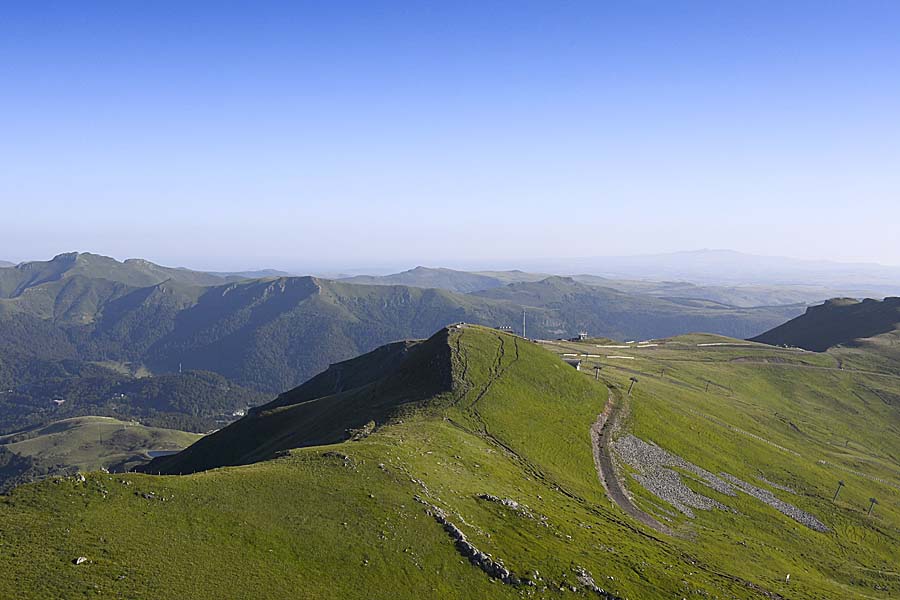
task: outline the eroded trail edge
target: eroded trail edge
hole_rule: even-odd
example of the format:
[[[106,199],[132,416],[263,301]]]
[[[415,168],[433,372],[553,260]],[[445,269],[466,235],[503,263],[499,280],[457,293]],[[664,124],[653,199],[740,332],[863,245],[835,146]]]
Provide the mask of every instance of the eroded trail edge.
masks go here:
[[[617,400],[611,388],[608,394],[606,406],[590,429],[593,457],[599,479],[610,498],[628,515],[658,532],[668,535],[674,535],[673,531],[650,515],[637,507],[625,491],[625,487],[616,470],[611,445],[612,437],[618,426],[623,413],[623,407]]]

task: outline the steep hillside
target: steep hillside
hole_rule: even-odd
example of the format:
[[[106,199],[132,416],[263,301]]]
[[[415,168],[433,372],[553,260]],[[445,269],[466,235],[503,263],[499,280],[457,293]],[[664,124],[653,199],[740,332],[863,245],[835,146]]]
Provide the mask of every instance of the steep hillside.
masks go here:
[[[782,325],[753,338],[753,341],[775,345],[788,345],[815,351],[824,351],[834,346],[860,344],[865,339],[892,332],[900,328],[900,297],[890,297],[880,301],[869,299],[861,301],[847,298],[833,299],[822,304],[808,308],[804,314]]]
[[[223,466],[249,463],[274,457],[278,452],[293,448],[334,443],[362,434],[399,417],[407,406],[421,410],[424,405],[438,403],[440,395],[452,393],[454,387],[448,331],[443,329],[427,341],[392,344],[355,359],[335,365],[303,385],[254,410],[247,416],[176,455],[158,458],[142,469],[148,472],[187,473]]]
[[[897,407],[875,399],[897,382],[880,374],[841,371],[830,357],[714,336],[689,336],[647,344],[549,343],[553,353],[582,356],[584,370],[580,373],[538,344],[478,326],[441,331],[424,343],[397,344],[347,363],[182,453],[185,468],[252,461],[249,465],[171,476],[97,474],[21,487],[0,502],[2,539],[0,596],[31,598],[86,594],[103,597],[422,598],[600,597],[605,598],[892,598],[900,587],[894,564],[900,559],[900,493]],[[324,425],[334,443],[315,437]],[[869,515],[869,497],[879,502]],[[603,366],[597,382],[593,364]],[[844,484],[834,501],[838,478]]]
[[[491,324],[512,324],[521,319],[519,306],[440,290],[397,286],[367,286],[303,277],[240,281],[212,287],[199,287],[168,281],[140,289],[103,279],[89,280],[75,275],[29,289],[18,297],[0,301],[0,348],[41,359],[75,359],[140,363],[155,372],[176,372],[179,368],[215,371],[241,384],[276,393],[299,384],[337,360],[341,361],[396,339],[422,337],[451,322],[463,320]]]
[[[821,305],[809,308],[804,315],[796,318],[753,339],[755,341],[775,345],[793,346],[815,351],[827,351],[842,368],[889,372],[900,374],[900,298],[889,297],[881,301],[869,299],[858,301],[854,299],[832,299]]]
[[[208,289],[193,306],[179,312],[173,321],[172,331],[147,344],[144,361],[155,370],[173,370],[181,363],[185,368],[214,370],[243,384],[270,391],[284,391],[304,381],[333,363],[373,349],[385,343],[404,338],[422,338],[450,322],[467,321],[494,324],[514,323],[519,317],[519,307],[506,303],[468,297],[440,290],[392,286],[365,286],[304,277],[244,282]],[[125,346],[134,344],[134,336],[119,336],[118,323],[134,321],[153,321],[141,313],[154,308],[145,304],[105,325],[94,336],[103,342]]]

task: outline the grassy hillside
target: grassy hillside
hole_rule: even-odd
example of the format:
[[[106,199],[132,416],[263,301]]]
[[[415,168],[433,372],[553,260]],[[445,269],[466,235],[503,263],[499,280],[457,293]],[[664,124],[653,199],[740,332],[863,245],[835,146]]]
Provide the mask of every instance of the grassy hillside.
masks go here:
[[[894,332],[900,328],[900,298],[889,297],[881,301],[870,299],[860,301],[849,298],[838,298],[830,300],[820,305],[811,307],[802,315],[754,338],[754,341],[775,345],[789,345],[817,351],[823,351],[839,345],[859,345],[864,339]]]
[[[124,470],[151,459],[148,451],[178,451],[200,439],[200,435],[175,430],[142,426],[136,422],[122,421],[107,417],[88,416],[65,419],[40,427],[0,436],[0,449],[26,459],[18,462],[26,468],[3,470],[0,474],[0,491],[12,484],[59,473],[71,473],[79,471],[96,471],[102,468]]]
[[[205,446],[207,461],[222,451],[222,464],[267,458],[280,447],[304,446],[272,460],[178,476],[92,474],[83,482],[71,479],[22,487],[0,502],[1,566],[0,596],[47,597],[84,594],[103,597],[408,598],[475,598],[596,596],[591,582],[613,598],[891,598],[900,590],[900,490],[897,406],[878,399],[897,387],[896,377],[838,369],[836,357],[712,336],[688,336],[641,345],[604,342],[538,344],[476,326],[440,332],[426,343],[396,346],[349,363],[195,446],[180,458],[186,459]],[[686,486],[726,507],[684,514],[643,487],[616,443],[632,435],[713,474],[734,476],[819,519],[827,530],[816,531],[744,492],[720,493],[689,477]],[[666,524],[662,533],[622,509],[603,489],[593,456],[591,429],[603,410],[620,424],[607,448],[637,509]],[[327,423],[338,442],[318,447],[313,428],[282,444],[283,437],[316,422]],[[582,373],[554,355],[582,355]],[[367,411],[375,426],[357,427],[360,411]],[[839,479],[845,483],[836,502],[831,502]],[[866,515],[870,496],[879,499],[871,515]],[[253,457],[258,440],[270,445]],[[598,382],[592,364],[603,365]]]

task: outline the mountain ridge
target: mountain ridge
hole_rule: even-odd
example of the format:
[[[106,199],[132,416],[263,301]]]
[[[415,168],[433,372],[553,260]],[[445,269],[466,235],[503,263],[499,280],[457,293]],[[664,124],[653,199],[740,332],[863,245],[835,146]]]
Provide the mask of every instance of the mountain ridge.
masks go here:
[[[369,432],[398,418],[408,404],[437,402],[436,397],[453,392],[454,384],[451,361],[450,330],[442,329],[426,340],[392,343],[353,359],[332,365],[327,370],[296,388],[282,394],[270,403],[256,407],[245,417],[175,455],[158,458],[138,470],[150,473],[189,473],[219,467],[250,463],[273,458],[280,452],[299,447],[332,444],[347,440],[357,431]],[[343,377],[343,371],[364,368],[364,373],[355,373],[352,379]]]
[[[890,372],[900,375],[900,297],[888,297],[883,300],[842,298],[832,299],[820,305],[809,307],[805,313],[750,340],[773,345],[797,347],[816,352],[826,352],[836,358],[839,367]]]
[[[30,348],[37,358],[83,358],[141,363],[153,372],[176,372],[179,368],[215,371],[241,384],[276,393],[295,386],[332,364],[402,338],[423,338],[448,323],[460,321],[519,328],[525,305],[529,335],[537,337],[570,337],[585,329],[595,335],[624,339],[657,337],[704,330],[743,338],[764,331],[801,312],[797,306],[735,310],[710,301],[662,299],[580,284],[563,278],[509,284],[486,291],[463,294],[440,289],[397,285],[369,285],[304,276],[222,281],[216,285],[198,286],[192,276],[179,271],[180,279],[169,277],[170,271],[147,271],[143,262],[124,263],[75,254],[60,257],[56,265],[36,264],[16,270],[18,279],[4,289],[13,290],[22,283],[21,273],[33,271],[39,275],[17,296],[0,298],[0,348]],[[133,284],[148,277],[155,283],[141,287]],[[88,266],[72,270],[79,259]],[[113,275],[102,271],[112,264]]]
[[[876,295],[875,291],[856,286],[834,287],[796,283],[776,285],[746,284],[719,285],[698,283],[677,278],[673,280],[618,278],[582,273],[573,273],[568,275],[560,275],[588,285],[611,288],[625,293],[648,295],[665,299],[680,298],[707,299],[740,308],[819,302],[838,295],[849,295],[860,297]],[[516,283],[528,283],[535,282],[554,276],[549,273],[527,272],[519,270],[501,271],[463,271],[439,267],[435,268],[419,266],[409,270],[389,275],[362,275],[338,278],[342,281],[372,285],[394,285],[399,284],[417,287],[435,287],[461,293],[472,294]]]

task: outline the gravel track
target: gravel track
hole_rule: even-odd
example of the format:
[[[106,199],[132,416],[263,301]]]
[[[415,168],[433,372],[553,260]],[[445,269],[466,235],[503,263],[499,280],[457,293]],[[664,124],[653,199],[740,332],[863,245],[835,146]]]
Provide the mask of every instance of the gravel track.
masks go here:
[[[590,431],[594,461],[599,478],[610,498],[629,516],[658,532],[670,535],[674,535],[673,531],[650,515],[637,507],[625,491],[625,487],[619,477],[615,467],[613,455],[610,446],[611,439],[618,426],[621,410],[614,398],[612,390],[609,390],[607,404]]]

